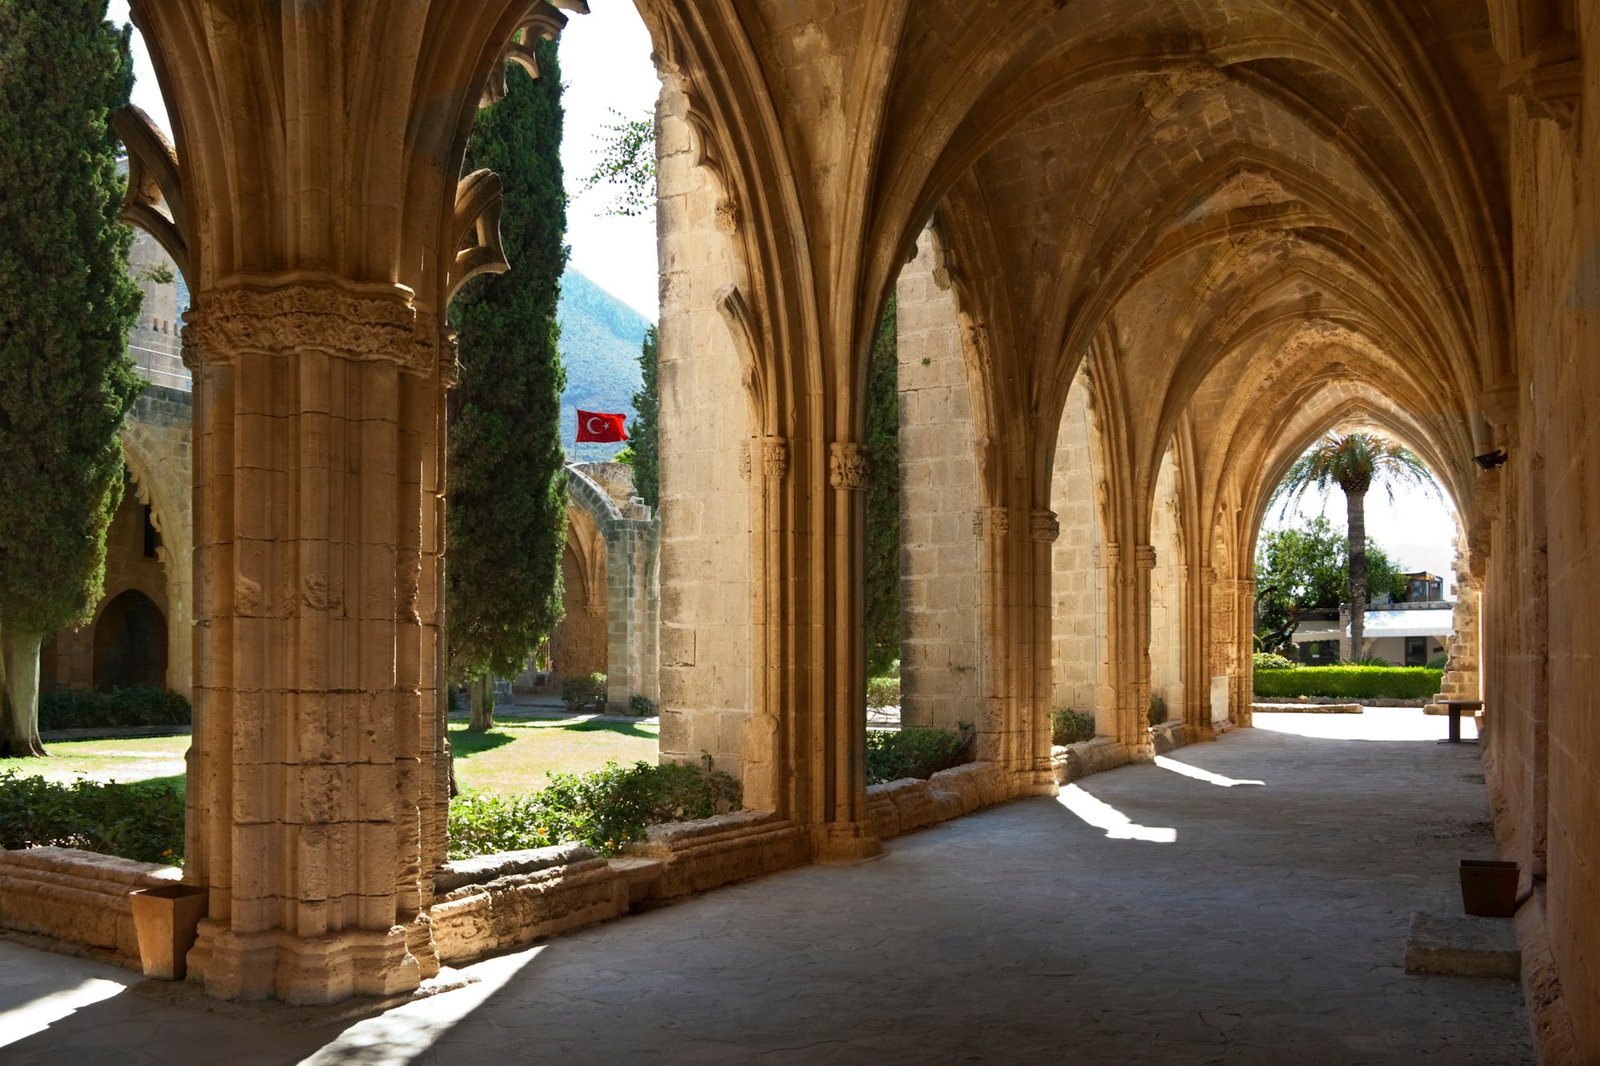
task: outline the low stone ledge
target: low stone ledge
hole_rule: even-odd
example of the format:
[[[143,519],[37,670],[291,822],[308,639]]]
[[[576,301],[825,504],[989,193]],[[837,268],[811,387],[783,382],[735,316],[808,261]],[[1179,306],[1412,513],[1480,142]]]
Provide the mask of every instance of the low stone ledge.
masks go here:
[[[1271,703],[1257,702],[1252,704],[1252,711],[1258,713],[1317,713],[1340,714],[1361,714],[1364,710],[1363,704],[1356,703]]]
[[[447,862],[434,876],[434,890],[437,895],[444,895],[467,885],[484,884],[512,875],[532,873],[596,858],[596,854],[589,848],[582,845],[567,843],[538,848],[498,853]]]
[[[631,842],[623,848],[627,857],[658,860],[661,864],[661,874],[648,884],[644,897],[653,900],[671,899],[803,864],[811,859],[809,837],[800,826],[769,811],[741,811],[699,820],[649,827],[644,840]]]
[[[1064,785],[1088,776],[1128,764],[1131,760],[1127,751],[1110,737],[1096,737],[1090,740],[1053,748],[1051,757],[1052,769],[1057,785]]]
[[[433,935],[441,962],[454,965],[470,961],[494,951],[523,946],[539,939],[620,916],[630,910],[630,881],[628,873],[595,856],[587,847],[568,846],[484,857],[486,866],[496,865],[510,856],[529,856],[544,852],[566,852],[571,861],[509,873],[482,883],[468,883],[442,894],[428,911]],[[508,868],[539,861],[522,858],[504,862]]]
[[[0,926],[112,953],[116,963],[136,969],[141,963],[128,895],[134,891],[179,882],[183,873],[177,868],[66,848],[44,847],[0,852]]]
[[[1521,954],[1511,919],[1413,912],[1405,952],[1405,972],[1412,974],[1432,974],[1517,979],[1521,971]]]
[[[1154,752],[1159,755],[1167,753],[1189,744],[1188,730],[1181,719],[1162,723],[1151,727],[1152,744]]]
[[[937,772],[926,780],[907,778],[870,786],[867,790],[867,818],[880,838],[884,840],[1014,798],[1015,793],[1005,772],[996,763],[974,762]]]

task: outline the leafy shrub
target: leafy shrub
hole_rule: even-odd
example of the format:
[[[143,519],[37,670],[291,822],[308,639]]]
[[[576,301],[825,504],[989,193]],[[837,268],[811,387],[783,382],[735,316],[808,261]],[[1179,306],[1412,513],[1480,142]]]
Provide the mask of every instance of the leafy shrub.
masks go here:
[[[929,778],[933,773],[970,761],[972,734],[967,726],[958,731],[916,726],[906,726],[897,731],[869,731],[866,740],[866,759],[869,784],[876,784],[903,778]]]
[[[898,675],[869,678],[867,685],[866,706],[872,709],[880,709],[899,706],[901,696],[901,684]]]
[[[640,717],[649,717],[658,714],[658,705],[647,697],[636,693],[629,699],[629,710],[631,714]]]
[[[1388,667],[1342,665],[1321,667],[1304,667],[1291,671],[1264,671],[1254,674],[1255,695],[1289,697],[1302,695],[1358,698],[1427,698],[1439,690],[1441,671],[1424,667]]]
[[[1364,667],[1392,667],[1393,665],[1390,661],[1380,656],[1373,655],[1356,658],[1348,661],[1345,665]]]
[[[41,694],[39,698],[39,727],[44,731],[81,728],[153,726],[185,726],[191,723],[191,705],[185,697],[171,690],[156,688],[132,687],[107,692],[73,689],[63,689]]]
[[[1152,727],[1166,722],[1168,718],[1168,709],[1164,697],[1152,693],[1147,713],[1148,724]]]
[[[180,790],[162,782],[114,783],[101,784],[81,778],[67,785],[9,769],[0,772],[0,848],[9,849],[43,846],[70,847],[148,862],[180,864],[184,841],[184,800]]]
[[[607,696],[607,678],[605,674],[596,672],[586,675],[571,676],[565,679],[562,686],[562,701],[569,710],[576,712],[588,709],[601,710],[605,708]]]
[[[706,817],[740,808],[740,783],[725,772],[714,770],[708,755],[701,764],[652,764],[641,761],[625,767],[611,762],[602,770],[579,774],[551,773],[549,785],[539,791],[509,795],[473,794],[457,798],[449,807],[450,852],[452,859],[559,843],[582,843],[605,855],[617,854],[626,842],[641,838],[648,825]]]
[[[1436,669],[1442,671],[1448,668],[1449,657],[1447,653],[1436,657],[1430,660],[1426,663],[1426,667],[1430,669]]]
[[[1096,734],[1095,716],[1090,712],[1079,712],[1069,708],[1056,711],[1052,716],[1051,723],[1052,745],[1065,745],[1093,739]]]
[[[1255,670],[1286,670],[1299,668],[1299,664],[1294,661],[1283,656],[1273,653],[1256,652],[1253,657]]]

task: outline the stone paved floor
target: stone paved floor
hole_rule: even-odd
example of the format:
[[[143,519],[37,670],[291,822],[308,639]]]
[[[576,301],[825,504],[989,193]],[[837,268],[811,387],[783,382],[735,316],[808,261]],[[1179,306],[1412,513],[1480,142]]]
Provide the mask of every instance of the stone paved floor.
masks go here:
[[[726,889],[479,964],[453,976],[475,982],[371,1017],[268,1005],[216,1005],[194,991],[0,940],[0,1063],[440,1063],[698,1063],[1435,1064],[1532,1063],[1519,987],[1510,981],[1406,976],[1400,966],[1410,911],[1456,909],[1455,860],[1492,855],[1476,748],[1416,741],[1327,739],[1275,731],[1340,717],[1347,736],[1369,716],[1281,715],[1212,743],[1178,750],[1162,765],[1125,768],[1086,780],[1059,800],[1024,800],[898,839],[882,860],[848,868],[808,867]],[[1409,731],[1437,737],[1437,719]]]

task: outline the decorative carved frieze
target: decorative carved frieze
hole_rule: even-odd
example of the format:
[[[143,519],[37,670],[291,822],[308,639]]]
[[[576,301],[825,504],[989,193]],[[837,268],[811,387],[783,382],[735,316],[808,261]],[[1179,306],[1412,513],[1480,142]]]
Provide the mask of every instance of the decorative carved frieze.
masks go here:
[[[868,451],[856,442],[834,442],[830,447],[829,476],[833,488],[864,492],[867,486],[868,466]]]
[[[241,353],[285,354],[302,351],[321,351],[354,361],[385,360],[394,362],[405,372],[421,375],[433,374],[442,347],[434,316],[419,314],[398,286],[382,286],[380,291],[353,291],[344,283],[331,279],[317,283],[299,280],[277,285],[246,284],[205,292],[187,314],[183,337],[186,365],[229,364]]]
[[[752,460],[751,453],[752,447],[751,440],[747,439],[741,443],[739,451],[739,474],[742,480],[750,481]]]
[[[1032,511],[1030,532],[1032,540],[1040,542],[1053,543],[1059,538],[1061,529],[1058,517],[1055,512],[1047,510]]]

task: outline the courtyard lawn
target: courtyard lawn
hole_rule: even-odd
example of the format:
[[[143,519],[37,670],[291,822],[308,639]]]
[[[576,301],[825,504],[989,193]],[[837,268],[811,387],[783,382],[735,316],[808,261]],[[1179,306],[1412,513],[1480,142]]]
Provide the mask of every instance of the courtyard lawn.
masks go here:
[[[457,782],[461,789],[505,794],[544,788],[548,772],[597,770],[610,761],[626,764],[641,760],[656,762],[659,730],[655,722],[614,722],[559,720],[505,720],[485,734],[467,733],[464,722],[450,722],[449,734],[456,761]],[[160,778],[175,778],[180,788],[190,736],[174,736],[47,742],[48,759],[0,759],[0,772],[10,769],[67,784],[81,776],[97,782],[128,783]]]
[[[68,783],[81,776],[100,783],[113,781],[124,783],[177,776],[180,790],[185,767],[184,756],[191,743],[188,735],[46,742],[47,758],[23,759],[0,759],[0,772],[13,768],[24,774],[41,776],[51,781]]]
[[[499,794],[536,790],[546,786],[548,772],[577,772],[601,769],[608,761],[627,764],[641,760],[654,763],[658,757],[658,723],[635,721],[507,720],[500,720],[490,732],[476,734],[466,731],[466,722],[450,722],[449,737],[455,757],[457,784],[464,791],[483,791]]]

